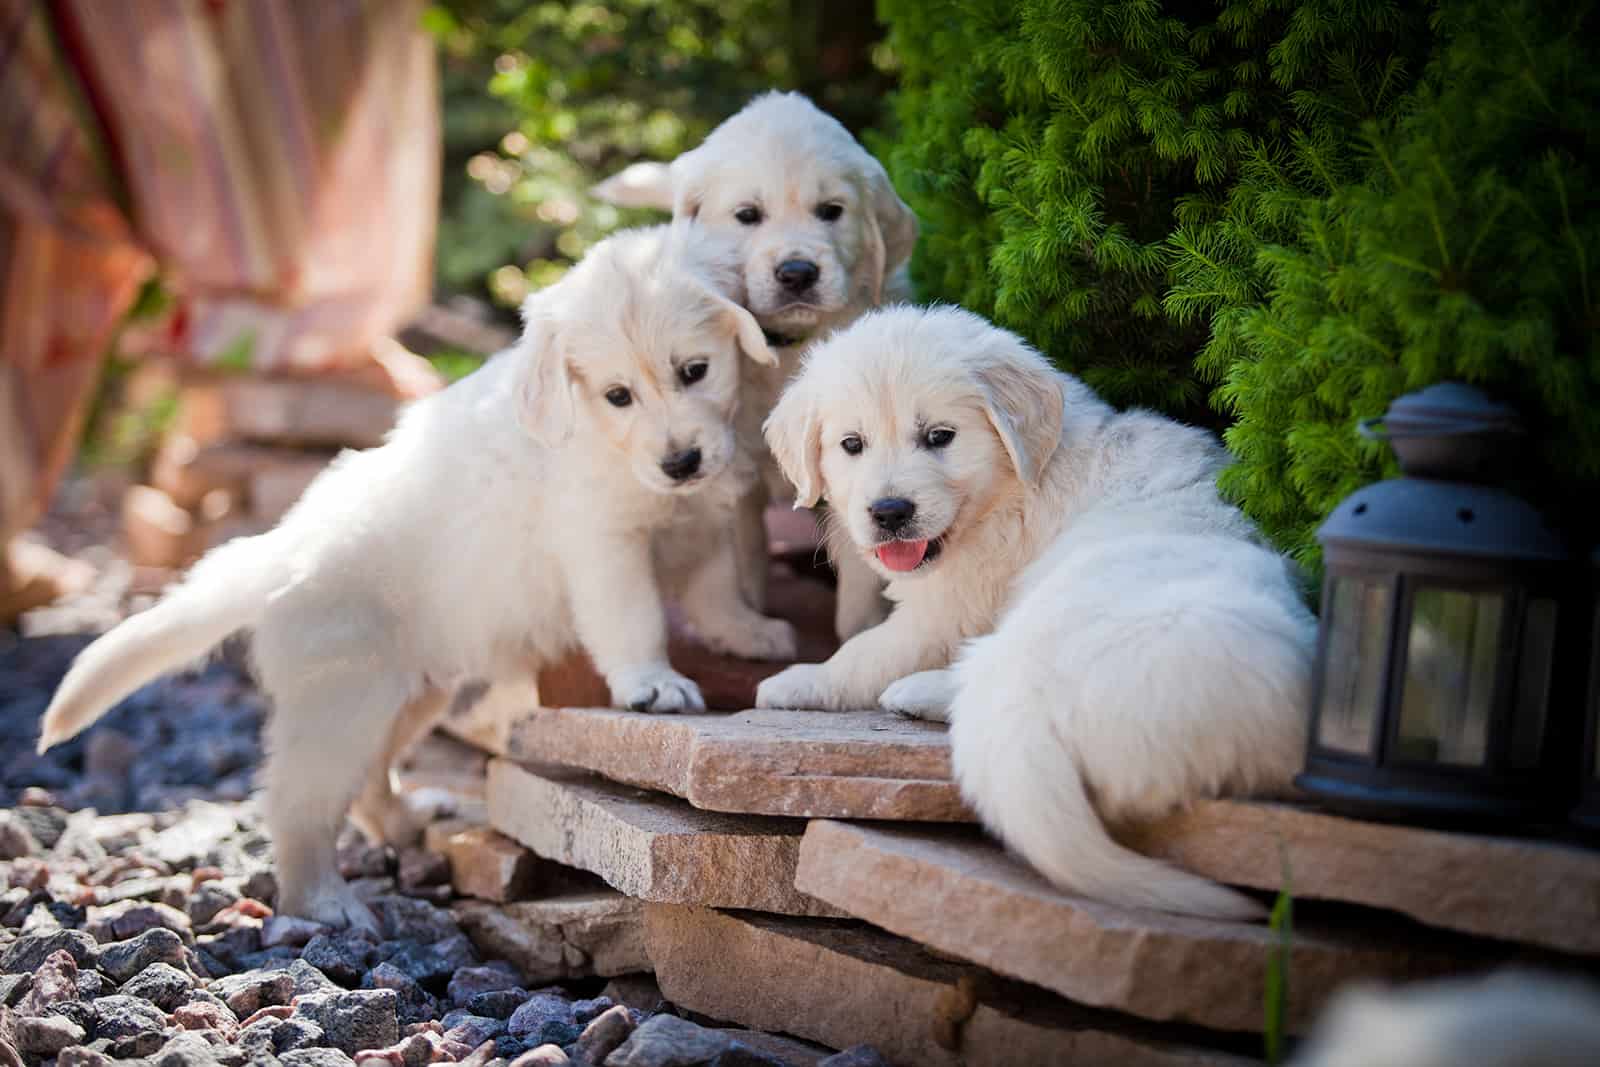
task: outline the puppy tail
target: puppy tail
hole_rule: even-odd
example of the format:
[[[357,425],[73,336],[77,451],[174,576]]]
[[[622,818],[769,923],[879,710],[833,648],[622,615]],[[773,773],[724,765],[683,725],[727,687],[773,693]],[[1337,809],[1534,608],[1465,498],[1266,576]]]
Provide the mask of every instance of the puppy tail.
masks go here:
[[[1111,903],[1187,915],[1230,920],[1264,920],[1266,911],[1258,902],[1215,883],[1127,849],[1111,838],[1091,801],[1073,753],[1057,737],[1050,717],[1037,706],[997,708],[995,686],[979,697],[963,691],[953,708],[952,759],[961,790],[984,824],[1060,889]]]
[[[122,622],[83,650],[74,660],[43,717],[37,751],[41,753],[81,732],[117,703],[148,682],[197,659],[234,632],[255,623],[281,579],[271,553],[263,550],[271,533],[255,537],[238,538],[216,549],[196,564],[184,582],[153,607]]]

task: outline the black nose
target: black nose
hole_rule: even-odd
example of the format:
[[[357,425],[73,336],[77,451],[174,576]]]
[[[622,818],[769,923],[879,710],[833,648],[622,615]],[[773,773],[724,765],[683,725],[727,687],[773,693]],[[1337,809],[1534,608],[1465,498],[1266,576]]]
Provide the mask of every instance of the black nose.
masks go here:
[[[660,462],[660,468],[674,481],[682,481],[692,476],[699,470],[702,456],[700,448],[693,448],[673,453]]]
[[[802,292],[812,287],[820,276],[820,269],[815,263],[801,259],[791,259],[782,262],[775,268],[775,277],[782,287],[794,293]]]
[[[904,498],[891,497],[879,499],[870,505],[868,510],[877,526],[888,532],[896,532],[906,525],[915,514],[916,506],[912,501]]]

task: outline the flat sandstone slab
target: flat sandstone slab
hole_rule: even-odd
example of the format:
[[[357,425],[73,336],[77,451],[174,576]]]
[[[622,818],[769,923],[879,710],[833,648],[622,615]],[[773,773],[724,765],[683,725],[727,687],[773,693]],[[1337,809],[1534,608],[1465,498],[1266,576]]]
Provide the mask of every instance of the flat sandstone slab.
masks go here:
[[[1192,1023],[1213,1029],[1254,1032],[1262,1028],[1266,974],[1279,937],[1264,925],[1193,918],[1119,907],[1061,893],[996,845],[969,832],[939,829],[883,828],[817,820],[808,826],[796,879],[800,888],[864,920],[942,952],[1057,992],[1081,1004],[1124,1011],[1149,1019]],[[1380,924],[1355,932],[1304,921],[1297,915],[1288,966],[1292,992],[1286,1026],[1295,1033],[1307,1030],[1335,989],[1356,978],[1396,980],[1446,973],[1477,961],[1476,953],[1463,960],[1431,939],[1393,930],[1397,923]]]
[[[1466,834],[1348,819],[1286,804],[1216,800],[1118,835],[1132,847],[1228,883],[1277,890],[1286,864],[1296,897],[1339,900],[1397,911],[1430,925],[1572,953],[1600,955],[1600,852],[1557,842]]]
[[[1251,1062],[1243,1057],[1184,1044],[1195,1033],[1187,1028],[1161,1029],[1072,1004],[998,980],[978,968],[937,959],[913,944],[856,924],[733,914],[686,906],[651,904],[645,907],[647,945],[663,994],[676,1005],[761,1030],[780,1030],[837,1048],[870,1042],[893,1064],[920,1067],[1046,1067],[1050,1065],[1115,1064],[1119,1067],[1177,1067],[1181,1065],[1236,1065]]]
[[[653,901],[751,909],[793,915],[839,915],[837,911],[794,888],[803,825],[793,821],[755,817],[737,817],[696,810],[680,801],[573,772],[545,768],[537,773],[508,761],[494,760],[489,768],[488,807],[492,826],[547,858],[593,872],[628,896]]]
[[[952,780],[945,726],[906,719],[882,710],[831,713],[763,709],[732,714],[654,715],[617,710],[537,707],[529,710],[511,726],[505,749],[510,758],[526,762],[555,763],[592,771],[613,780],[673,794],[705,810],[806,818],[816,817],[908,821],[973,821]]]
[[[505,959],[517,966],[530,983],[556,982],[564,978],[631,974],[652,969],[644,943],[642,903],[604,889],[509,903],[458,901],[451,906],[454,917],[485,958]]]

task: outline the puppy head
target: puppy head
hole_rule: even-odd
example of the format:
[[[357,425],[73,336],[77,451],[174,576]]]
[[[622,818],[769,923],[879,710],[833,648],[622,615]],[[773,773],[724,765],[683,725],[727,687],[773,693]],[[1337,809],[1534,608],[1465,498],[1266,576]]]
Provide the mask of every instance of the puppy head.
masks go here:
[[[676,159],[669,168],[674,216],[679,223],[717,230],[737,241],[744,303],[767,328],[781,333],[805,335],[830,324],[830,317],[853,305],[876,305],[886,278],[909,259],[916,236],[915,217],[893,189],[882,166],[840,124],[798,93],[765,93],[715,129],[700,146]],[[661,173],[652,172],[659,189]]]
[[[764,430],[773,453],[797,489],[797,506],[811,506],[824,496],[848,540],[884,575],[896,579],[931,572],[941,559],[959,553],[983,521],[1004,499],[1036,486],[1062,435],[1063,378],[1019,338],[959,309],[897,307],[874,312],[814,348],[770,415]]]
[[[715,291],[701,273],[700,248],[672,238],[667,226],[618,233],[597,246],[557,284],[530,297],[524,308],[526,327],[515,389],[520,417],[534,439],[553,448],[577,439],[603,442],[648,489],[669,493],[697,490],[726,469],[735,456],[734,417],[743,357],[770,365],[776,361],[755,319],[743,308]]]

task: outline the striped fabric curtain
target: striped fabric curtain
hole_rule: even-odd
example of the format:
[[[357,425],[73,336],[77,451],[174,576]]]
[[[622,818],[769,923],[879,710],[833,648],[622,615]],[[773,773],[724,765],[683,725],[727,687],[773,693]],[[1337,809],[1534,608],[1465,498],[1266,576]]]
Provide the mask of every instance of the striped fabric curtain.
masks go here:
[[[36,519],[70,454],[101,357],[143,280],[157,267],[178,299],[171,335],[175,352],[200,362],[245,354],[254,368],[307,370],[354,366],[428,296],[437,208],[440,131],[434,54],[420,24],[421,0],[0,0],[0,377],[0,542]]]

